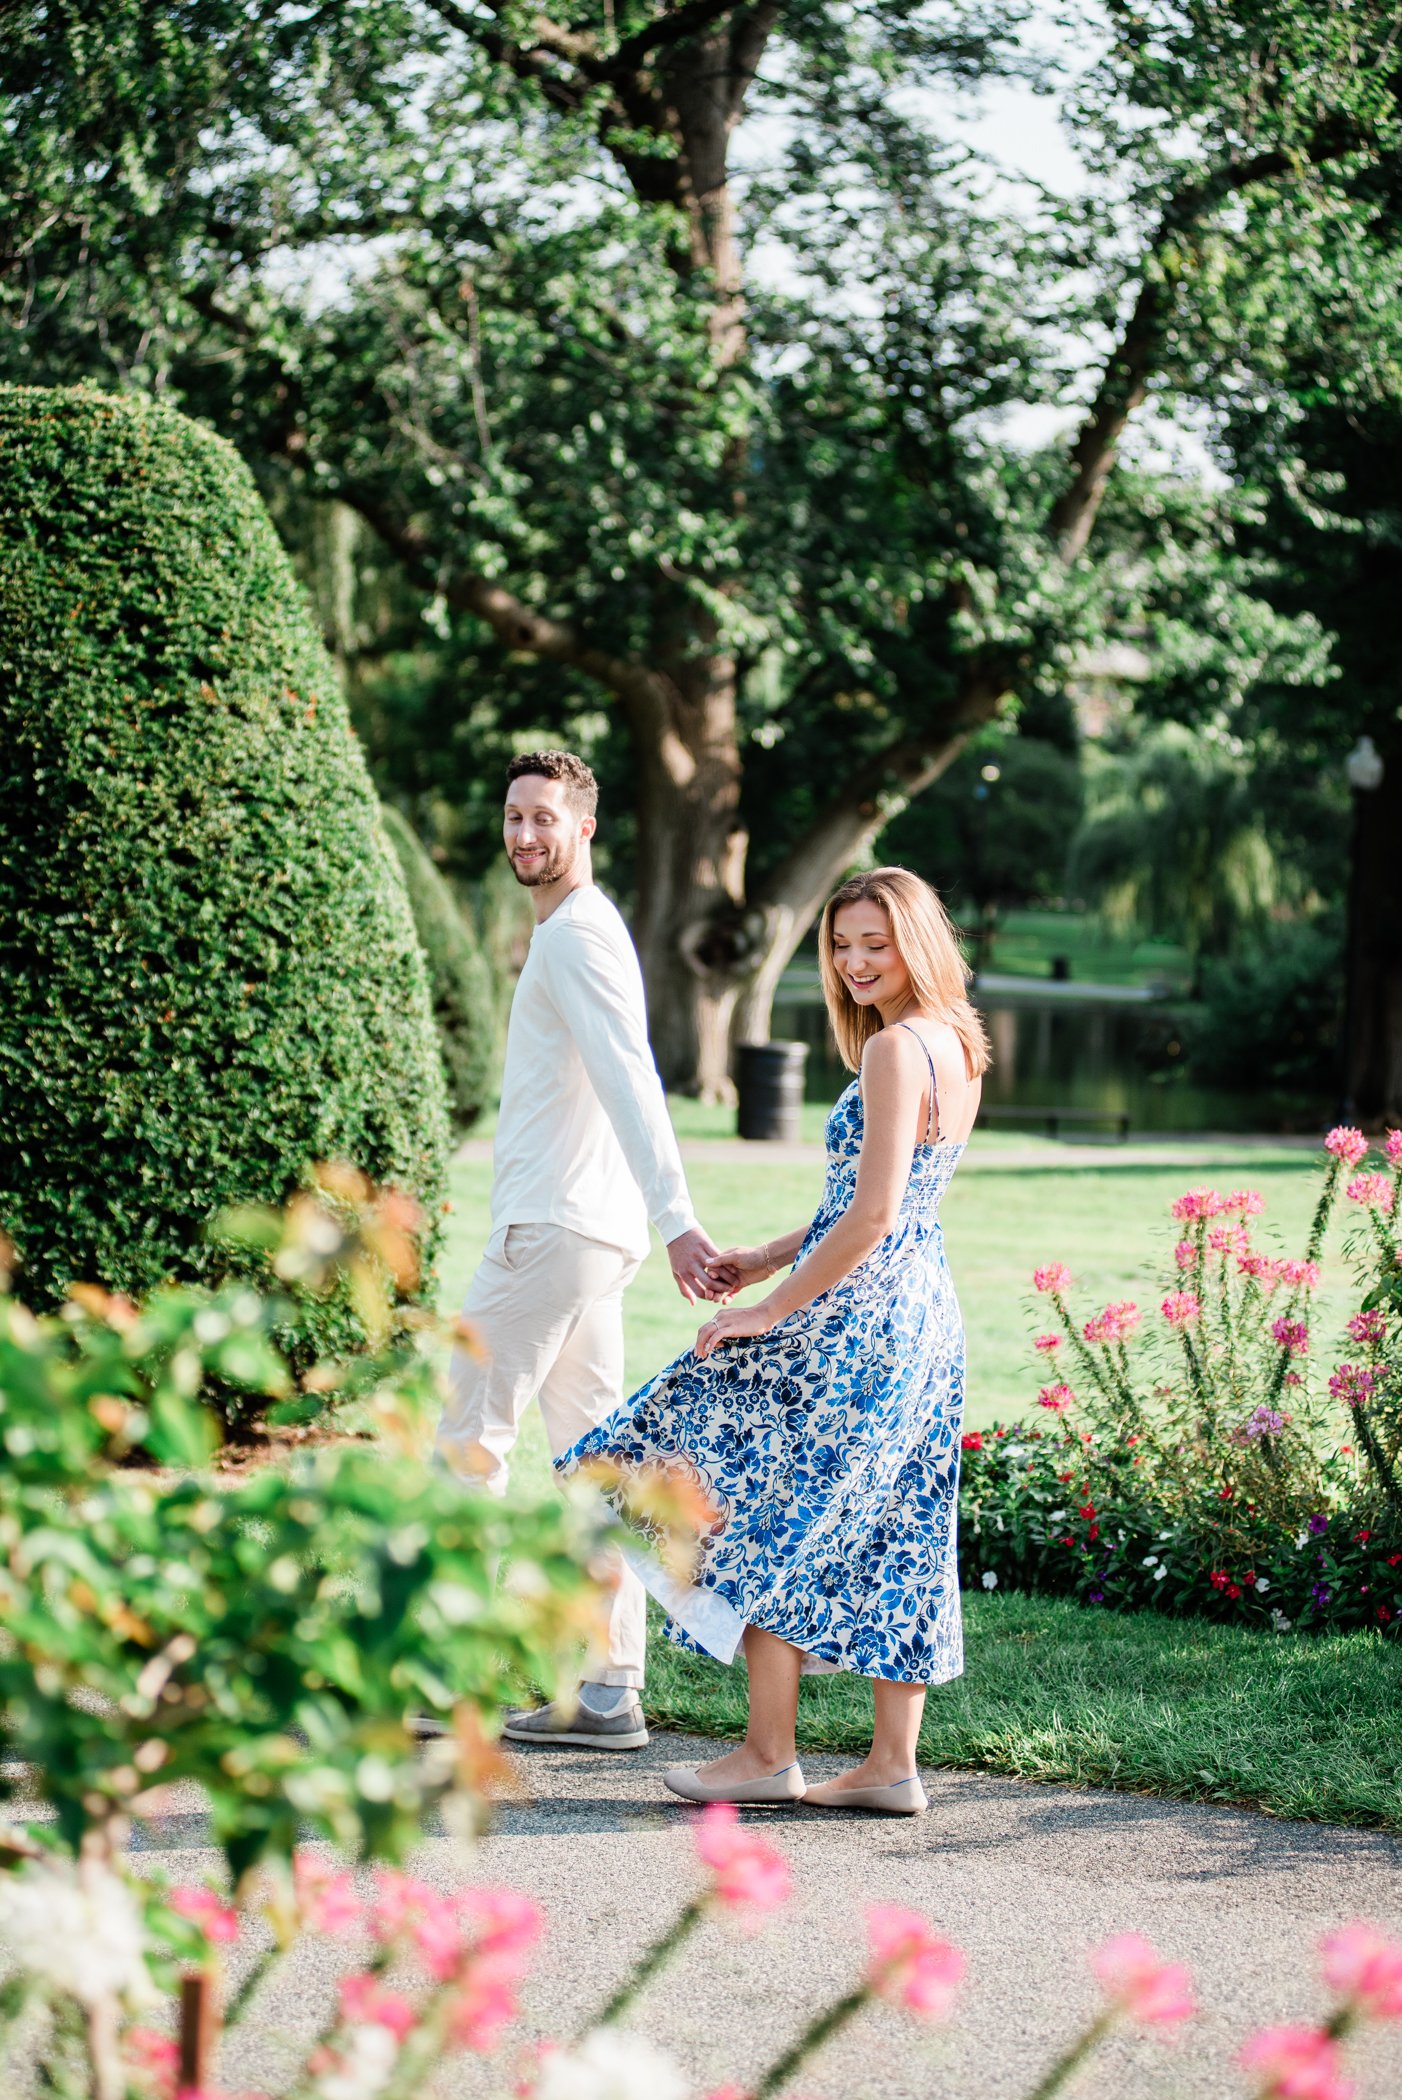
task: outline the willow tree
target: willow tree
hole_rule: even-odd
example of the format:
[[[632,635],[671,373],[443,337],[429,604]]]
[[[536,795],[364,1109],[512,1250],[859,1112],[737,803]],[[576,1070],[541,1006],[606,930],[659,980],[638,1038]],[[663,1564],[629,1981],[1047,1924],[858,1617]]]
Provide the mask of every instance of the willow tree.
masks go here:
[[[3,172],[11,199],[8,357],[49,378],[85,366],[176,393],[262,463],[274,461],[356,510],[427,596],[436,626],[489,636],[510,661],[548,666],[572,705],[587,691],[631,742],[636,784],[636,935],[648,980],[658,1057],[671,1083],[723,1091],[731,1038],[764,1032],[777,979],[828,890],[900,804],[937,778],[968,737],[1056,669],[1097,608],[1096,524],[1128,423],[1153,390],[1192,389],[1203,368],[1200,294],[1220,256],[1281,238],[1244,199],[1326,198],[1393,143],[1389,6],[1374,0],[1320,12],[1311,0],[1152,0],[1093,21],[1100,61],[1067,86],[1091,177],[1089,194],[1032,229],[1009,220],[939,112],[997,72],[1034,69],[1016,44],[1016,0],[573,0],[559,12],[504,0],[325,0],[322,5],[32,0],[5,15]],[[1064,452],[1021,457],[997,437],[1000,410],[1058,399],[1080,407]],[[809,754],[799,793],[756,787],[787,752]]]

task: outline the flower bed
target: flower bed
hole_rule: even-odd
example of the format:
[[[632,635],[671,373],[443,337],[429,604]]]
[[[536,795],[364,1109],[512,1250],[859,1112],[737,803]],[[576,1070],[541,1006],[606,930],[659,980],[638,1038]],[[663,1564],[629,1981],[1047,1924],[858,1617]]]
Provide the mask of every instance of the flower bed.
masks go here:
[[[1321,1190],[1305,1252],[1281,1256],[1252,1238],[1265,1203],[1255,1190],[1190,1189],[1171,1206],[1177,1235],[1156,1318],[1126,1299],[1087,1316],[1073,1308],[1071,1272],[1055,1261],[1035,1271],[1033,1286],[1052,1314],[1034,1345],[1049,1369],[1037,1398],[1041,1418],[964,1435],[960,1562],[965,1583],[1074,1595],[1083,1602],[1245,1620],[1276,1631],[1370,1628],[1394,1637],[1402,1623],[1402,1278],[1396,1236],[1402,1132],[1387,1133],[1380,1162],[1361,1172],[1370,1147],[1359,1131],[1340,1127],[1327,1137]],[[1353,1222],[1349,1250],[1360,1284],[1348,1362],[1319,1364],[1309,1315],[1325,1233],[1340,1200]]]

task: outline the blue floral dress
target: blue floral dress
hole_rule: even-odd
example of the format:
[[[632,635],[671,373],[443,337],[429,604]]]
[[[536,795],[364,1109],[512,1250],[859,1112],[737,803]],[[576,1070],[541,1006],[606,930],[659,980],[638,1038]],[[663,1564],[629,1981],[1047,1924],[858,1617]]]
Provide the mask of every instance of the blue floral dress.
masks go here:
[[[858,1267],[761,1337],[724,1344],[704,1362],[687,1350],[555,1462],[562,1474],[603,1458],[628,1471],[660,1466],[699,1485],[718,1512],[688,1584],[677,1582],[649,1552],[628,1556],[668,1612],[671,1639],[730,1663],[750,1623],[803,1649],[805,1670],[845,1670],[876,1678],[938,1685],[963,1671],[955,1532],[965,1357],[962,1323],[943,1247],[938,1208],[963,1151],[962,1140],[918,1145],[896,1227]],[[821,1204],[796,1259],[799,1264],[852,1200],[864,1122],[857,1081],[841,1095],[826,1124],[827,1171]]]

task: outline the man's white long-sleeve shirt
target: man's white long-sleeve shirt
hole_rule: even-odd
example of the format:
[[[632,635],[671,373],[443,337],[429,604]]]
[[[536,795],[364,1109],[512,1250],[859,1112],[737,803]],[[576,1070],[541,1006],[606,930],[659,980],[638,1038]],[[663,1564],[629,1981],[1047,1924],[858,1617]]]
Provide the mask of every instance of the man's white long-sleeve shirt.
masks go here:
[[[511,1008],[499,1118],[494,1145],[493,1228],[548,1221],[641,1257],[647,1252],[649,1217],[666,1243],[696,1225],[682,1163],[647,1036],[643,982],[633,942],[617,909],[593,884],[575,888],[533,934]]]

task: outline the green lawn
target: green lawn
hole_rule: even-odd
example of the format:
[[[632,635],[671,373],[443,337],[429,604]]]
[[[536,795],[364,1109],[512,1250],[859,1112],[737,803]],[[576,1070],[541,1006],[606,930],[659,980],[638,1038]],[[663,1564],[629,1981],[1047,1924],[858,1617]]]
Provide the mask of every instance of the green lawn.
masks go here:
[[[993,972],[1048,978],[1053,956],[1064,955],[1070,960],[1073,979],[1104,984],[1164,984],[1176,990],[1188,985],[1191,964],[1186,950],[1173,942],[1109,935],[1090,914],[1029,910],[1006,911],[999,922],[985,966]]]
[[[1113,1615],[1052,1598],[965,1596],[966,1674],[929,1695],[921,1741],[922,1763],[1249,1806],[1283,1817],[1402,1829],[1402,1646],[1370,1634],[1321,1638],[1283,1638],[1150,1614]],[[745,1675],[653,1639],[646,1707],[656,1724],[729,1738],[743,1731]],[[805,1680],[800,1697],[799,1745],[813,1750],[861,1752],[870,1738],[871,1688],[847,1675]]]
[[[1110,1148],[1069,1148],[1039,1138],[979,1133],[955,1180],[945,1205],[946,1242],[967,1328],[969,1365],[967,1419],[973,1427],[1023,1412],[1038,1385],[1030,1337],[1041,1324],[1029,1284],[1036,1264],[1061,1258],[1071,1265],[1087,1315],[1112,1297],[1130,1295],[1152,1306],[1167,1287],[1160,1267],[1173,1240],[1167,1205],[1183,1188],[1200,1179],[1261,1188],[1268,1207],[1257,1234],[1261,1242],[1300,1252],[1317,1187],[1310,1155],[1289,1149],[1227,1144],[1199,1147],[1173,1164]],[[718,1241],[761,1240],[809,1219],[823,1180],[821,1157],[773,1159],[762,1145],[743,1152],[688,1143],[688,1174],[702,1220]],[[692,1341],[699,1318],[676,1294],[662,1250],[656,1245],[626,1300],[627,1379],[629,1391]],[[454,1166],[449,1237],[443,1266],[444,1302],[456,1306],[487,1236],[490,1164],[471,1158]],[[1329,1253],[1315,1327],[1323,1350],[1334,1351],[1352,1304],[1337,1235]],[[539,1484],[547,1472],[534,1411],[518,1462],[524,1484]],[[676,1103],[682,1126],[717,1112]]]

